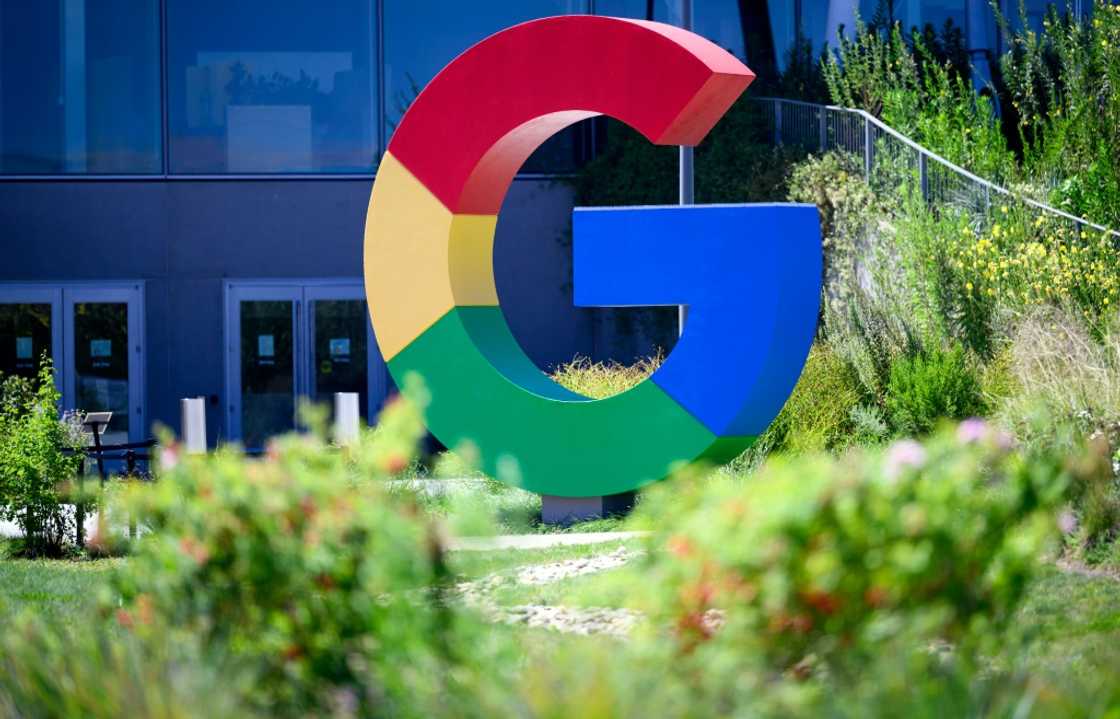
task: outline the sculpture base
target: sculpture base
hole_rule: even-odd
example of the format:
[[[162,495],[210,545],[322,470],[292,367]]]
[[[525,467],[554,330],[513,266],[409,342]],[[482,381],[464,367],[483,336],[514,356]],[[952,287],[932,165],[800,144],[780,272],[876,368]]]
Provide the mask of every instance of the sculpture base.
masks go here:
[[[626,492],[612,495],[592,497],[564,497],[549,495],[542,495],[542,522],[546,524],[567,525],[577,522],[626,514],[634,507],[636,492]]]

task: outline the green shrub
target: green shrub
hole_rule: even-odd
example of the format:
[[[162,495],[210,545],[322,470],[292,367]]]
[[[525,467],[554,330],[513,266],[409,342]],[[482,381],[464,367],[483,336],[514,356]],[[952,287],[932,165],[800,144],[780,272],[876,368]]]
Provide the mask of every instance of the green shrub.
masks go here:
[[[16,522],[23,534],[22,553],[28,556],[60,556],[74,529],[74,521],[62,505],[66,492],[66,484],[73,479],[83,459],[79,453],[65,454],[62,450],[73,446],[72,436],[60,420],[58,410],[59,393],[54,384],[53,365],[45,356],[34,382],[15,376],[6,378],[0,388],[0,518]]]
[[[885,210],[882,203],[863,177],[862,161],[847,153],[832,151],[820,156],[812,156],[794,166],[790,176],[788,197],[789,201],[815,204],[820,210],[824,267],[823,299],[829,309],[844,313],[859,285],[860,263],[866,260],[870,238],[873,234],[870,226],[879,221]]]
[[[903,662],[913,655],[928,655],[930,642],[949,642],[957,659],[966,663],[977,649],[991,646],[1012,617],[1045,547],[1058,534],[1054,514],[1062,502],[1068,479],[1061,457],[1044,452],[1024,457],[1011,450],[1010,439],[979,420],[970,420],[924,444],[902,439],[882,451],[833,458],[826,455],[775,458],[747,482],[682,483],[652,493],[641,507],[656,529],[643,573],[653,614],[671,625],[677,653],[699,656],[698,666],[735,667],[738,674],[825,676],[849,686],[863,678],[873,682],[877,658]]]
[[[341,451],[329,451],[319,437],[293,435],[273,441],[264,460],[248,460],[236,451],[186,457],[170,446],[160,456],[161,480],[154,486],[134,488],[126,502],[149,530],[128,561],[114,573],[103,610],[126,630],[145,636],[170,630],[199,640],[202,650],[224,656],[253,677],[247,703],[273,716],[324,714],[341,696],[362,716],[424,716],[453,707],[466,714],[485,711],[463,705],[465,685],[478,679],[474,670],[490,646],[472,619],[448,606],[449,580],[441,532],[403,493],[387,491],[379,481],[409,463],[403,445],[414,451],[422,430],[414,409],[399,401],[383,413],[378,432],[368,434],[362,443]]]
[[[941,419],[961,419],[981,415],[986,409],[975,372],[963,349],[955,347],[949,350],[935,349],[921,352],[911,357],[901,357],[892,365],[886,398],[886,405],[892,424],[898,433],[911,435],[927,434]]]

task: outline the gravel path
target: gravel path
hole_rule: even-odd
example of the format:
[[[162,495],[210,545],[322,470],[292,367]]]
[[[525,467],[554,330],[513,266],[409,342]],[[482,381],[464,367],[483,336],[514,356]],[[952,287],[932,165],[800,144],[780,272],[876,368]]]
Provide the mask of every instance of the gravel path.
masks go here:
[[[612,542],[640,538],[648,535],[648,532],[636,531],[613,532],[533,534],[523,535],[503,535],[491,537],[468,537],[454,538],[450,541],[449,548],[458,551],[491,551],[505,549],[541,549],[562,546],[587,545]]]
[[[531,565],[492,574],[477,580],[460,583],[456,588],[460,597],[466,604],[478,608],[491,621],[509,624],[522,624],[530,627],[583,635],[598,634],[626,637],[643,616],[634,610],[596,607],[581,608],[531,604],[525,605],[503,606],[494,601],[493,594],[501,587],[515,585],[543,585],[620,568],[642,553],[622,548],[599,555],[545,564]]]

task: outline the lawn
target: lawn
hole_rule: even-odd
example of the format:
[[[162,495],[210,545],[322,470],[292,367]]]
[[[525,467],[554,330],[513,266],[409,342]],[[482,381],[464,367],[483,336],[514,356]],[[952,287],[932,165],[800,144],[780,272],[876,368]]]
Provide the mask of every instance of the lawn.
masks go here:
[[[46,561],[0,560],[0,620],[24,609],[32,610],[41,617],[61,620],[65,622],[84,620],[106,575],[119,560],[79,561]]]

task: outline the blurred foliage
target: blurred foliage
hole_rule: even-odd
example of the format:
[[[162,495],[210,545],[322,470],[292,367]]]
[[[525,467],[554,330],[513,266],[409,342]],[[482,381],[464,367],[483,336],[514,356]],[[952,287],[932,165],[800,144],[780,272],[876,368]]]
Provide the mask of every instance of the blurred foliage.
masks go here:
[[[958,660],[967,660],[976,649],[990,645],[1015,611],[1034,567],[1057,532],[1053,514],[1063,499],[1070,476],[1060,456],[1041,452],[1025,456],[1012,451],[1010,437],[979,420],[971,420],[923,444],[904,439],[879,452],[857,452],[836,460],[822,455],[773,459],[746,483],[683,483],[651,495],[641,509],[656,516],[653,545],[667,547],[667,554],[651,554],[644,572],[652,586],[660,587],[651,610],[674,626],[673,640],[681,653],[728,651],[775,677],[787,673],[854,681],[883,653],[898,657],[927,652],[930,641],[950,642]]]
[[[248,460],[236,452],[186,456],[172,444],[160,454],[161,480],[156,485],[133,488],[123,500],[148,530],[127,562],[113,573],[101,610],[124,631],[155,642],[169,631],[197,640],[201,653],[223,656],[248,673],[244,701],[263,713],[286,716],[324,713],[341,701],[361,716],[428,716],[462,704],[487,652],[488,640],[471,617],[448,607],[449,579],[442,528],[421,512],[406,493],[387,491],[382,481],[408,462],[423,433],[418,410],[402,400],[385,409],[378,430],[360,443],[329,452],[320,436],[293,435],[273,440],[263,461]]]

